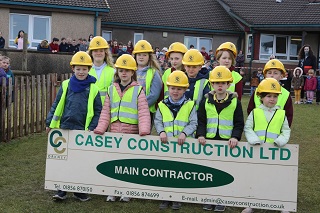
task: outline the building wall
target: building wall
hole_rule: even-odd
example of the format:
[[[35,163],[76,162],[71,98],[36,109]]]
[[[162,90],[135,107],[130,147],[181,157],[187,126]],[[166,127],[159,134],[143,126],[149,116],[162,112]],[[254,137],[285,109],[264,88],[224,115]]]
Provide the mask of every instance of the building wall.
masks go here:
[[[8,40],[9,36],[9,9],[5,8],[0,8],[0,30],[2,33],[3,38],[7,41],[6,42],[5,47],[8,47],[9,39]]]

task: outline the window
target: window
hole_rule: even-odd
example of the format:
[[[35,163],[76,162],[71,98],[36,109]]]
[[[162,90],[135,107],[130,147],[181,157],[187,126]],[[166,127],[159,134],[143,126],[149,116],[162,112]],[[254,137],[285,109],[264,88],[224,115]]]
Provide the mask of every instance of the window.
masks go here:
[[[134,46],[139,40],[143,40],[143,33],[134,33]]]
[[[22,30],[26,33],[28,33],[28,35],[29,47],[32,49],[36,49],[38,45],[41,41],[45,39],[49,41],[50,43],[51,39],[51,17],[49,16],[33,15],[21,14],[11,13],[10,16],[10,25],[9,42],[9,46],[12,47],[17,47],[14,43],[14,41],[17,36],[19,31]]]
[[[252,34],[249,34],[247,37],[246,52],[245,50],[246,54],[246,58],[249,59],[252,57],[251,48],[252,48],[253,40]]]
[[[102,36],[105,40],[106,38],[106,41],[108,41],[112,40],[112,31],[107,31],[103,30],[102,32]]]
[[[194,48],[199,50],[202,48],[200,47],[205,47],[207,52],[212,49],[212,38],[203,37],[199,37],[185,36],[184,39],[184,43],[189,50],[190,45],[194,45]]]
[[[298,52],[301,47],[301,43],[302,41],[301,37],[297,36],[272,35],[261,34],[260,43],[260,59],[269,59],[270,55],[274,54],[277,59],[288,60],[297,60],[298,58]]]

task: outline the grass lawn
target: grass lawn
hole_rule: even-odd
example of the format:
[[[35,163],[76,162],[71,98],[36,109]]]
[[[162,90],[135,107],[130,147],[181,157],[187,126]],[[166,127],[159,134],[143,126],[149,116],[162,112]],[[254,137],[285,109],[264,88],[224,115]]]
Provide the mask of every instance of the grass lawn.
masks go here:
[[[108,212],[122,213],[159,212],[170,212],[174,211],[170,209],[162,211],[158,210],[159,201],[143,200],[135,199],[128,203],[107,203],[104,196],[95,195],[91,195],[92,201],[82,203],[71,198],[68,199],[64,202],[56,202],[51,199],[54,192],[44,190],[44,183],[47,140],[47,136],[43,133],[21,138],[14,140],[7,144],[0,142],[0,212],[3,213],[37,212],[41,213],[46,212]],[[294,105],[294,118],[290,144],[300,144],[298,194],[298,212],[303,213],[315,213],[320,212],[320,182],[318,178],[320,177],[320,145],[320,105]],[[187,213],[204,212],[201,205],[195,204],[183,204],[182,208],[179,212]],[[228,207],[225,212],[230,213],[242,212],[240,208],[232,208]],[[244,106],[244,114],[246,114],[246,108],[248,100],[248,96],[244,96],[242,101]],[[267,211],[257,210],[257,213]],[[68,197],[73,196],[69,192]]]

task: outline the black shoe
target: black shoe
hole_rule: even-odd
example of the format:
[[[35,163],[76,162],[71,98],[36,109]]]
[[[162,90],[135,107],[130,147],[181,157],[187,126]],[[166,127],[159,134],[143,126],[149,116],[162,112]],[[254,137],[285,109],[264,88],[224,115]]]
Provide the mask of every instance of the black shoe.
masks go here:
[[[210,204],[204,204],[203,206],[203,210],[209,211],[213,211],[212,210],[214,206]]]
[[[220,205],[216,205],[214,211],[218,212],[222,212],[225,211],[225,206]]]
[[[83,202],[87,201],[91,199],[92,198],[88,197],[88,195],[84,193],[74,193],[73,197]]]
[[[182,204],[179,202],[173,202],[172,205],[171,209],[172,208],[174,210],[179,210],[181,208]]]
[[[58,190],[57,192],[53,197],[53,199],[58,200],[65,200],[67,198],[66,194],[68,194],[64,191]]]
[[[159,206],[160,209],[167,209],[170,203],[170,201],[162,201],[162,202]]]

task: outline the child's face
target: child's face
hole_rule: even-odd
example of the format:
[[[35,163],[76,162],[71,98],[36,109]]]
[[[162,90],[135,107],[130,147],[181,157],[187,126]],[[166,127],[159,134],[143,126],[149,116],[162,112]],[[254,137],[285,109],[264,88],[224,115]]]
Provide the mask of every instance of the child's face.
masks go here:
[[[222,55],[221,56],[218,61],[221,66],[227,66],[225,67],[230,68],[232,64],[232,59],[229,52],[227,51],[223,51]]]
[[[176,102],[180,100],[183,96],[186,90],[186,88],[173,86],[168,86],[169,95],[174,102]]]
[[[187,74],[189,78],[195,78],[199,72],[201,68],[201,66],[194,66],[186,65],[185,67]]]
[[[146,66],[148,64],[149,60],[149,54],[147,53],[137,53],[136,55],[136,59],[138,66]]]
[[[270,93],[265,96],[266,97],[261,98],[263,105],[269,108],[271,108],[275,106],[278,100],[278,94],[272,93]]]
[[[73,72],[75,73],[75,77],[79,80],[85,80],[87,78],[89,70],[89,67],[87,66],[79,65],[75,65],[73,68]]]
[[[258,74],[262,74],[262,70],[258,70]]]
[[[173,68],[177,69],[181,68],[182,64],[182,62],[183,54],[181,53],[172,52],[171,54],[170,52],[170,59],[172,67],[175,67]]]
[[[58,44],[58,41],[54,41],[53,44]]]
[[[6,59],[2,59],[4,60],[0,61],[0,67],[6,70],[6,68],[7,70],[10,65],[10,61]]]
[[[93,61],[96,62],[100,62],[104,61],[105,57],[105,49],[95,49],[97,50],[93,50],[92,53]]]
[[[121,82],[128,83],[130,82],[134,73],[134,71],[133,70],[123,69],[119,68],[121,69],[118,69],[118,75],[121,81]]]
[[[213,82],[211,83],[214,90],[217,94],[223,94],[227,92],[225,91],[229,88],[230,84],[229,82]]]
[[[308,73],[309,76],[313,76],[313,73]]]
[[[266,78],[273,78],[277,80],[278,81],[280,81],[283,77],[283,76],[282,72],[276,69],[271,69],[267,71],[265,75]]]
[[[296,70],[296,75],[299,76],[300,74],[300,70]]]

